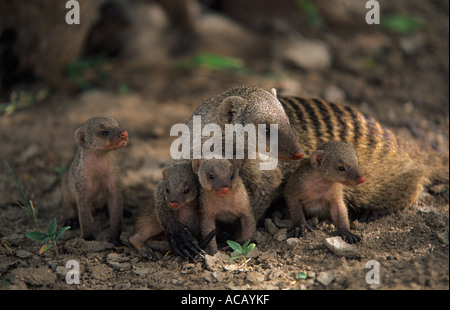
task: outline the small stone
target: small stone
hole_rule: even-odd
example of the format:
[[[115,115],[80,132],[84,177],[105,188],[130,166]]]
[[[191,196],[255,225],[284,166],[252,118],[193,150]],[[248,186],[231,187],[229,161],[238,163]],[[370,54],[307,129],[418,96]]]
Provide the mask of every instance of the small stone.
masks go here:
[[[274,235],[278,232],[278,228],[276,226],[273,222],[271,218],[266,218],[265,221],[265,227],[268,232],[272,235]]]
[[[109,261],[108,264],[111,267],[117,270],[121,271],[126,270],[131,268],[131,264],[129,263],[123,263],[111,261]]]
[[[65,279],[66,275],[66,274],[71,270],[63,266],[57,266],[55,272],[56,270],[56,273],[60,278]]]
[[[301,244],[301,240],[298,238],[291,237],[293,238],[288,238],[286,241],[288,245],[293,247],[294,246],[300,244]]]
[[[224,281],[225,277],[224,273],[220,272],[218,272],[214,271],[213,273],[212,271],[212,277],[219,282],[220,282]]]
[[[342,238],[338,236],[334,237],[325,239],[325,244],[327,247],[329,249],[334,253],[339,256],[350,257],[355,257],[359,255],[359,252],[357,247],[353,245],[349,244],[342,240]]]
[[[251,284],[257,284],[261,283],[265,280],[265,276],[262,274],[258,272],[254,271],[255,272],[249,272],[246,278],[247,281]]]
[[[325,43],[320,41],[306,40],[287,39],[286,41],[280,43],[281,53],[281,57],[286,61],[288,61],[304,69],[309,70],[323,70],[329,68],[331,64],[331,55],[328,47]]]
[[[17,257],[25,259],[26,258],[27,258],[33,254],[25,250],[19,249],[18,251],[17,249],[16,255]]]
[[[274,236],[275,239],[280,242],[286,240],[287,238],[287,229],[285,228],[281,228],[283,229],[279,229],[277,233]]]
[[[322,284],[322,285],[327,286],[333,282],[335,278],[335,274],[334,271],[328,271],[326,272],[321,272],[317,278],[317,281]]]
[[[151,272],[151,269],[150,268],[140,267],[134,267],[132,271],[135,274],[139,276],[143,276]]]
[[[436,233],[436,235],[441,242],[448,246],[449,244],[449,232],[447,231],[448,232],[444,232]]]
[[[223,269],[226,264],[228,264],[229,260],[230,257],[226,254],[220,251],[215,254],[216,255],[211,256],[209,255],[205,255],[205,261],[206,269],[210,270],[211,271],[219,271]]]
[[[116,253],[111,253],[106,256],[106,261],[111,262],[126,262],[130,260],[130,258],[129,257],[120,255]]]

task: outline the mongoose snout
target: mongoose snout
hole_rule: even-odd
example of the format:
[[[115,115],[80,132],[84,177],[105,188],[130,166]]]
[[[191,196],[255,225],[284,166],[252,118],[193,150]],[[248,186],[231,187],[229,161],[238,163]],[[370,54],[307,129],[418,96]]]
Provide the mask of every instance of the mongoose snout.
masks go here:
[[[304,156],[304,152],[300,151],[295,151],[292,157],[293,160],[299,160]]]

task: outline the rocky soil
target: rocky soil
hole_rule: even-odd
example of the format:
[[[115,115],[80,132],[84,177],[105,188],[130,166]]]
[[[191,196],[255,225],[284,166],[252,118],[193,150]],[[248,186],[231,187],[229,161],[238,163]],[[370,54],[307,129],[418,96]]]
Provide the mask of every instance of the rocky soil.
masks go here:
[[[407,34],[399,34],[376,25],[364,25],[365,8],[352,1],[332,1],[335,6],[322,14],[326,25],[319,29],[303,20],[302,27],[267,34],[255,25],[244,24],[221,13],[203,12],[198,18],[198,46],[188,55],[176,58],[169,56],[170,44],[166,30],[168,22],[158,5],[142,2],[131,10],[136,29],[121,57],[108,61],[108,80],[102,87],[74,94],[54,91],[28,108],[0,114],[0,157],[9,163],[35,206],[40,225],[45,227],[54,216],[60,226],[66,215],[61,206],[58,169],[67,164],[75,149],[73,134],[81,122],[94,115],[105,114],[115,116],[130,133],[130,144],[118,153],[124,188],[125,207],[128,211],[122,236],[124,246],[116,247],[108,243],[108,216],[102,213],[94,215],[98,228],[97,241],[85,241],[79,238],[79,229],[72,229],[63,234],[58,243],[58,249],[39,254],[40,243],[25,237],[26,232],[34,229],[31,217],[15,203],[23,200],[19,190],[2,161],[0,165],[0,289],[130,290],[141,289],[199,290],[212,289],[311,290],[334,289],[449,289],[449,218],[448,185],[425,190],[418,202],[404,210],[367,224],[352,222],[352,230],[363,237],[360,243],[342,248],[335,237],[335,228],[331,223],[313,221],[316,230],[301,239],[289,238],[284,219],[285,210],[273,208],[259,224],[255,242],[257,246],[245,267],[229,259],[231,251],[228,247],[202,262],[187,261],[168,253],[162,253],[159,261],[147,261],[129,244],[128,238],[136,218],[150,200],[164,164],[170,161],[169,148],[174,138],[168,135],[172,125],[186,122],[196,107],[205,99],[238,85],[254,85],[269,89],[274,87],[282,94],[322,98],[351,105],[369,114],[398,134],[420,145],[428,145],[447,156],[449,148],[448,64],[448,1],[412,1],[381,1],[382,14],[401,13],[417,17],[426,26]],[[206,51],[239,58],[246,70],[215,69],[184,65],[198,53]],[[74,269],[66,263],[72,260],[78,262],[80,269],[80,284],[66,284],[66,275]],[[367,274],[379,267],[380,284],[365,281]],[[30,87],[33,91],[46,88],[38,82]]]

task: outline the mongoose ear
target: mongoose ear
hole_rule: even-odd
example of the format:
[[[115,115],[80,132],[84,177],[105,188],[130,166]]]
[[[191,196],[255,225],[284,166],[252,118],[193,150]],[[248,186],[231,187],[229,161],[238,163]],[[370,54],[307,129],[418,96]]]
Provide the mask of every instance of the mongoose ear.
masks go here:
[[[224,99],[220,104],[219,117],[220,122],[222,125],[231,123],[232,119],[232,114],[233,110],[236,110],[246,105],[247,101],[243,98],[238,96],[229,96]]]
[[[271,91],[272,95],[275,95],[273,96],[277,97],[277,92],[275,88],[271,88],[270,93]]]
[[[325,151],[321,150],[317,150],[311,155],[310,160],[311,166],[314,168],[319,168],[321,165],[325,156]]]
[[[198,173],[200,167],[201,159],[193,159],[192,162],[192,168],[195,173]]]
[[[77,129],[75,133],[75,140],[76,142],[79,146],[84,147],[85,143],[85,137],[84,132],[81,127]]]

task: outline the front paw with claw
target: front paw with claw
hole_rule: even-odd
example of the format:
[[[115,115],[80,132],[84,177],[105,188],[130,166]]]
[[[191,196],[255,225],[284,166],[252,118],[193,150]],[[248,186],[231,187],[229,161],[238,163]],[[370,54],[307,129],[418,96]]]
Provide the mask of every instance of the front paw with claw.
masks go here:
[[[172,250],[176,255],[196,261],[202,260],[204,257],[204,252],[199,245],[198,241],[195,239],[186,227],[181,227],[168,234],[168,239]]]
[[[312,227],[309,225],[305,223],[303,224],[299,224],[295,226],[294,227],[291,235],[296,238],[305,237],[307,232],[309,232],[313,231]]]

